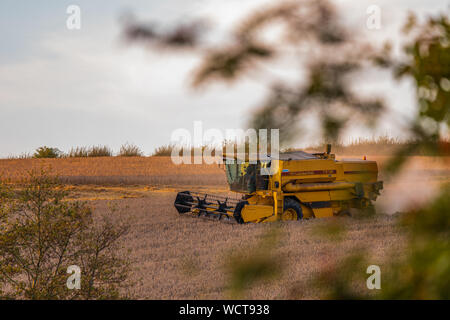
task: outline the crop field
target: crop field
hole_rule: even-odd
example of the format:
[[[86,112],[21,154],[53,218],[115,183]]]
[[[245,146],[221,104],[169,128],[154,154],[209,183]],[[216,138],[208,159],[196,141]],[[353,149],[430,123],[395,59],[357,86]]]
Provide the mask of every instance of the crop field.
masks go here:
[[[16,183],[26,176],[26,172],[32,169],[46,168],[61,178],[71,192],[71,199],[88,201],[94,208],[95,214],[105,212],[113,205],[119,214],[124,214],[131,225],[130,233],[123,240],[132,264],[133,295],[141,299],[202,299],[233,298],[230,288],[230,255],[242,253],[244,257],[253,251],[244,249],[257,247],[263,237],[274,228],[273,224],[253,224],[239,225],[180,216],[174,208],[173,203],[176,193],[187,189],[228,195],[224,171],[216,165],[173,165],[169,157],[151,157],[121,158],[106,158],[89,158],[0,160],[0,170],[3,180]],[[397,178],[386,182],[382,195],[377,203],[379,213],[375,219],[367,220],[348,217],[338,217],[330,219],[305,220],[298,222],[284,222],[276,226],[280,236],[271,252],[282,264],[283,268],[277,276],[277,281],[268,281],[257,284],[245,292],[245,298],[264,299],[321,298],[320,289],[312,284],[313,277],[320,270],[339,261],[344,255],[363,247],[369,248],[368,254],[374,264],[382,265],[394,250],[400,250],[404,244],[402,230],[396,223],[397,213],[425,202],[432,198],[441,183],[450,181],[450,158],[411,157],[410,161]],[[319,229],[333,225],[337,220],[346,226],[346,231],[340,239],[320,236]],[[382,172],[387,156],[371,156],[368,160],[377,160]]]
[[[55,175],[59,176],[63,182],[70,184],[121,185],[146,185],[163,186],[184,184],[189,185],[200,183],[212,185],[225,183],[223,172],[217,165],[176,165],[171,162],[170,157],[100,157],[96,158],[76,158],[54,159],[26,159],[0,160],[0,176],[4,179],[16,182],[26,177],[28,171],[35,169],[42,169],[49,170]]]
[[[260,240],[273,226],[266,224],[256,224],[238,225],[211,221],[185,216],[179,216],[173,208],[174,191],[163,193],[153,193],[141,198],[134,199],[112,200],[118,210],[126,210],[132,223],[132,231],[125,240],[130,251],[135,269],[134,278],[138,285],[134,286],[136,297],[152,299],[215,299],[232,297],[229,288],[230,277],[227,262],[230,254],[257,247]],[[278,280],[257,285],[246,293],[245,298],[261,299],[319,298],[322,294],[310,283],[313,275],[326,265],[339,261],[339,257],[361,246],[370,245],[373,261],[381,265],[391,249],[402,248],[402,236],[395,223],[395,216],[383,215],[370,222],[361,220],[353,221],[349,218],[340,218],[348,227],[344,238],[339,242],[325,238],[318,233],[318,228],[325,225],[331,221],[313,220],[283,223],[280,227],[281,238],[271,253],[283,259],[283,269]],[[97,211],[107,210],[107,203],[103,201],[94,201]],[[242,256],[251,254],[250,250]]]
[[[68,184],[111,185],[148,185],[153,186],[206,185],[221,185],[226,186],[226,181],[223,169],[215,164],[210,165],[202,164],[186,164],[176,165],[172,162],[170,157],[101,157],[97,158],[74,158],[52,159],[0,159],[0,177],[4,180],[15,182],[27,177],[27,172],[33,169],[37,170],[44,169],[61,178],[62,181]],[[439,157],[413,156],[408,162],[407,171],[409,175],[415,175],[419,177],[434,177],[438,179],[446,179],[450,173],[450,157]],[[389,156],[369,156],[367,160],[375,160],[379,165],[381,171]],[[363,158],[343,155],[336,158],[342,159]]]

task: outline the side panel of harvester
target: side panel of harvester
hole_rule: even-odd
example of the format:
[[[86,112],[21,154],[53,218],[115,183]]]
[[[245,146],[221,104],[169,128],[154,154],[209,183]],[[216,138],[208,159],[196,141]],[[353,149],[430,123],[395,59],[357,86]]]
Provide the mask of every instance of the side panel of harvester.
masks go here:
[[[363,160],[337,161],[333,159],[317,160],[283,161],[281,167],[281,181],[284,198],[294,197],[300,201],[305,217],[330,217],[344,209],[352,207],[364,207],[367,201],[376,199],[378,192],[382,187],[377,181],[378,175],[378,170],[376,162]]]
[[[284,195],[284,198],[289,197],[294,197],[298,199],[302,205],[303,214],[306,217],[310,216],[321,217],[333,216],[333,212],[331,208],[331,199],[329,189],[322,186],[325,184],[333,182],[337,179],[338,173],[338,169],[334,160],[330,159],[324,159],[322,160],[283,161],[282,160],[281,179],[281,183]],[[319,189],[313,189],[317,185]],[[313,187],[309,191],[308,187]]]

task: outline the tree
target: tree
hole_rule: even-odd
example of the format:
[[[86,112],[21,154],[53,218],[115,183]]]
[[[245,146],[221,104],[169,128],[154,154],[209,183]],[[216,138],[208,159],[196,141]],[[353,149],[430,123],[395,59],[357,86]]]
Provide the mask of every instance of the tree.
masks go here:
[[[55,148],[48,147],[46,146],[42,146],[44,147],[39,147],[35,152],[33,156],[35,158],[57,158],[61,157],[62,153],[59,149]]]
[[[50,177],[44,170],[40,172],[31,172],[29,178],[18,192],[3,185],[0,189],[0,297],[20,299],[112,299],[121,297],[119,289],[125,285],[129,272],[129,262],[121,257],[118,251],[121,247],[119,240],[128,232],[128,225],[122,221],[113,221],[106,215],[97,220],[93,215],[92,211],[85,203],[65,200],[67,194],[54,177]],[[68,278],[67,269],[71,264],[81,268],[81,290],[69,290],[66,284]]]

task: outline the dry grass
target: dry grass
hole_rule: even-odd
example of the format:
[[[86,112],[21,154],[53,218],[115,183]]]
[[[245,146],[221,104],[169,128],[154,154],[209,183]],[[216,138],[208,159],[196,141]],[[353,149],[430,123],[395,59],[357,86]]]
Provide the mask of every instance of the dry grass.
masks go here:
[[[49,169],[61,178],[63,182],[70,184],[122,185],[150,185],[155,186],[206,185],[211,186],[215,185],[226,186],[226,181],[223,169],[216,165],[208,165],[204,164],[198,165],[177,165],[173,164],[170,157],[101,157],[97,158],[73,158],[51,159],[6,159],[0,160],[0,177],[4,180],[9,180],[13,182],[19,181],[27,176],[27,171],[44,168]],[[437,157],[415,156],[410,158],[411,167],[412,173],[419,175],[425,174],[445,177],[450,176],[450,157]],[[378,162],[381,171],[389,156],[368,156],[367,160],[374,160]],[[351,155],[338,155],[336,159],[356,158]]]
[[[180,216],[173,207],[174,193],[152,193],[142,198],[117,200],[113,201],[113,205],[128,212],[132,225],[131,232],[125,240],[134,260],[134,277],[140,280],[135,288],[137,297],[151,299],[209,299],[228,298],[228,270],[224,269],[229,252],[254,245],[261,236],[272,227],[268,224],[235,225],[204,220],[187,216]],[[281,225],[282,235],[280,244],[276,248],[277,253],[285,259],[281,278],[273,282],[258,285],[250,290],[245,298],[258,299],[277,299],[290,298],[294,289],[296,297],[300,294],[303,298],[320,298],[320,292],[309,283],[313,274],[326,264],[343,256],[359,246],[370,246],[373,264],[382,264],[390,250],[402,246],[402,235],[395,225],[395,218],[384,214],[373,221],[339,218],[348,226],[348,231],[341,242],[337,243],[331,239],[317,235],[317,227],[325,225],[331,221],[327,219],[296,222],[286,222]],[[96,210],[100,212],[107,209],[107,201],[95,201]],[[302,287],[302,293],[297,291]]]
[[[5,180],[18,181],[27,176],[27,171],[44,168],[49,169],[61,178],[63,182],[71,184],[142,185],[161,185],[165,186],[176,185],[191,185],[195,184],[212,185],[225,184],[225,176],[223,170],[216,165],[176,165],[172,163],[170,157],[101,157],[99,158],[74,158],[52,159],[10,159],[0,160],[0,177]]]
[[[403,141],[386,136],[368,139],[364,138],[355,139],[349,143],[343,143],[341,142],[333,143],[332,147],[333,153],[352,155],[376,155],[391,156],[401,149],[408,146],[412,145],[414,141]],[[442,140],[439,144],[439,150],[441,154],[449,156],[450,154],[450,140]],[[411,156],[425,156],[430,155],[430,151],[421,146],[408,155]],[[326,148],[326,144],[318,145],[309,147],[308,150],[314,152],[323,152]]]

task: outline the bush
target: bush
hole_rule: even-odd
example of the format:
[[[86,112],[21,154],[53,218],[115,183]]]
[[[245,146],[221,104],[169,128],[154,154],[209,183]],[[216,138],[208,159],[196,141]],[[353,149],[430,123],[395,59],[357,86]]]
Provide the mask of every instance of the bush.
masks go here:
[[[93,146],[89,148],[85,147],[80,147],[72,148],[66,156],[69,157],[76,157],[80,158],[85,157],[109,157],[113,156],[113,152],[109,147],[105,146]]]
[[[94,146],[90,148],[88,152],[88,157],[109,157],[113,156],[113,152],[109,147],[105,146]]]
[[[122,145],[119,152],[118,156],[123,157],[139,157],[143,156],[143,152],[135,145],[126,143],[127,144]]]
[[[169,144],[170,145],[164,145],[157,148],[155,150],[152,155],[153,156],[171,156],[174,146]]]
[[[62,156],[62,152],[58,149],[56,148],[52,148],[45,146],[41,147],[39,147],[35,152],[33,156],[35,158],[58,158]]]
[[[72,148],[67,155],[67,157],[88,157],[90,152],[90,151],[88,148],[84,147],[75,147],[77,148]]]
[[[157,148],[155,150],[152,155],[153,156],[171,156],[174,148],[175,148],[175,145],[169,144],[168,145],[164,145]],[[203,154],[206,148],[211,150],[211,155],[214,156],[215,154],[214,146],[206,145],[204,145],[200,147],[190,147],[190,153],[192,157],[197,149],[198,150]],[[182,153],[180,148],[180,154]]]
[[[121,247],[117,241],[128,232],[129,226],[119,219],[111,220],[113,215],[105,215],[95,220],[92,211],[85,203],[76,201],[65,201],[67,194],[54,178],[42,171],[39,173],[31,172],[28,180],[24,182],[21,190],[14,192],[0,184],[0,299],[113,299],[120,298],[120,288],[126,288],[126,281],[128,276],[130,263],[119,254]],[[81,289],[71,290],[67,286],[69,274],[67,274],[68,266],[78,266],[81,270]]]

